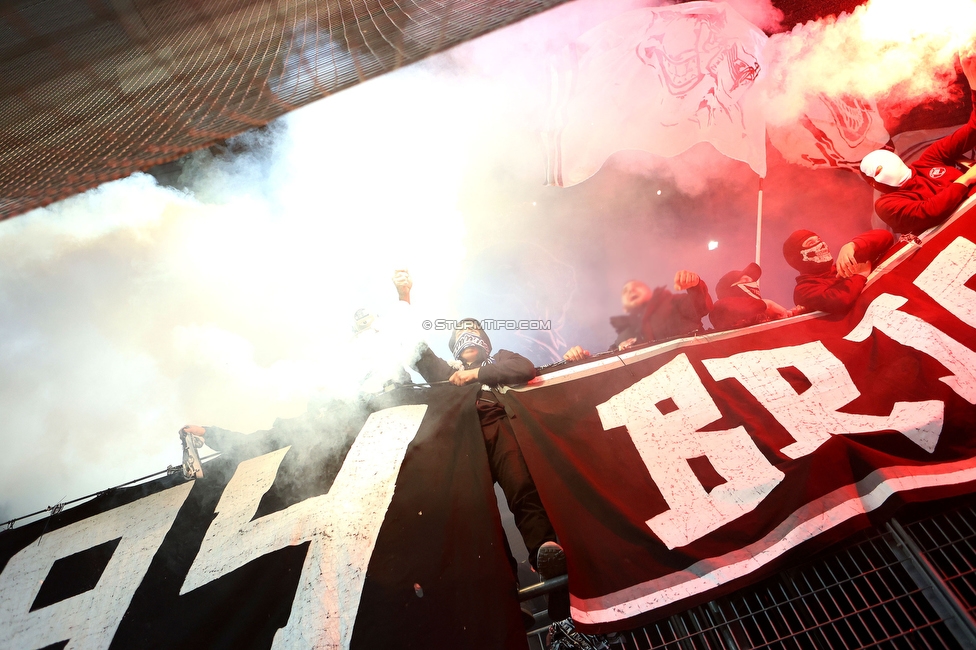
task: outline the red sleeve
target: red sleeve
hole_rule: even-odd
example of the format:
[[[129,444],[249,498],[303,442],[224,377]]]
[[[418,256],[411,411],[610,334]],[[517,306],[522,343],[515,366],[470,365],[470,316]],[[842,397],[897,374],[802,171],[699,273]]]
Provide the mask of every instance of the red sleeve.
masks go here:
[[[865,285],[866,277],[862,275],[856,275],[850,278],[837,278],[833,280],[826,278],[799,279],[794,291],[794,300],[797,305],[801,305],[810,310],[818,310],[833,314],[842,314],[850,310]]]
[[[940,139],[925,149],[915,164],[922,166],[933,166],[951,164],[963,154],[976,147],[976,92],[973,92],[973,111],[967,124],[963,126],[950,135]]]
[[[863,233],[852,240],[855,246],[855,259],[859,262],[865,262],[869,261],[874,265],[879,258],[894,244],[894,237],[889,231],[877,229]]]
[[[969,188],[961,183],[952,182],[927,199],[920,199],[903,192],[893,192],[881,196],[875,203],[875,209],[879,217],[897,232],[918,234],[945,221],[967,196]]]

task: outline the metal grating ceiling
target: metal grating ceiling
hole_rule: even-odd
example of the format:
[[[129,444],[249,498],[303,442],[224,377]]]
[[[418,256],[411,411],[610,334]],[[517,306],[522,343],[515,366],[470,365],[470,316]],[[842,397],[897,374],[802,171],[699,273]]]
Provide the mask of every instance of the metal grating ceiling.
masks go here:
[[[140,170],[144,170],[268,122],[290,110],[566,1],[563,0],[190,0],[35,0],[0,4],[0,219],[5,219]]]

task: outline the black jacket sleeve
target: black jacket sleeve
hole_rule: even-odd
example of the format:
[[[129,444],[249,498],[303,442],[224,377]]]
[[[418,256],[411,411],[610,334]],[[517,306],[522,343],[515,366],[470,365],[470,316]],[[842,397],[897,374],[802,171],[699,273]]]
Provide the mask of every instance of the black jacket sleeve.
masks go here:
[[[526,383],[536,376],[536,370],[532,362],[519,354],[504,350],[500,350],[494,356],[495,362],[480,367],[479,380],[484,384],[494,387],[500,385],[517,385]]]
[[[415,365],[417,370],[427,382],[445,381],[451,377],[456,370],[444,360],[440,358],[425,344],[421,344],[419,357]]]
[[[682,317],[689,320],[699,320],[709,314],[713,305],[706,283],[700,279],[698,284],[687,289],[684,295],[679,294],[675,296],[675,304]]]
[[[531,361],[521,355],[505,350],[499,350],[494,356],[494,363],[484,365],[480,367],[479,376],[480,383],[494,387],[500,385],[513,385],[524,384],[536,376],[536,370]],[[455,368],[432,352],[427,345],[422,345],[419,359],[414,366],[427,382],[443,381],[448,379],[456,372]]]
[[[207,445],[213,449],[218,451],[225,452],[236,451],[248,445],[253,439],[249,440],[250,436],[247,436],[239,432],[229,430],[214,426],[204,426],[205,431],[204,440]],[[260,431],[254,433],[260,438],[262,434],[266,434],[270,431]]]
[[[221,452],[254,456],[276,450],[295,443],[300,440],[318,440],[339,441],[351,425],[354,435],[369,415],[369,411],[360,399],[343,400],[329,399],[320,406],[296,417],[288,418],[277,418],[270,429],[245,434],[214,426],[206,426],[204,440],[208,446]]]

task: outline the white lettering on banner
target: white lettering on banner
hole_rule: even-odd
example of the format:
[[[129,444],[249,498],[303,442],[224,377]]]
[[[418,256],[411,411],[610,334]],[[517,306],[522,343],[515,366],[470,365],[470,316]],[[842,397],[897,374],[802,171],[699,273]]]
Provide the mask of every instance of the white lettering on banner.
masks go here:
[[[702,432],[697,430],[720,418],[721,414],[685,355],[681,354],[657,371],[596,407],[605,430],[625,425],[650,474],[671,509],[646,521],[652,531],[670,548],[684,546],[752,510],[784,478],[784,474],[770,464],[742,427],[724,431]],[[704,455],[714,468],[727,482],[706,492],[687,461]],[[665,414],[656,405],[670,398],[678,408]]]
[[[66,648],[108,648],[137,587],[141,582],[158,548],[190,491],[193,483],[186,483],[47,533],[12,557],[0,575],[0,648],[18,650],[46,647],[68,639]],[[93,589],[33,611],[30,609],[55,561],[119,538],[119,542]]]
[[[311,541],[287,625],[276,633],[273,648],[348,648],[359,605],[367,566],[392,497],[406,449],[420,428],[427,405],[407,405],[372,413],[346,456],[329,492],[252,521],[263,494],[271,487],[287,448],[241,463],[225,490],[216,508],[217,514],[183,583],[181,595],[215,580],[259,557],[284,547]]]
[[[960,236],[941,251],[937,256],[917,278],[914,283],[947,310],[972,327],[976,327],[976,292],[964,285],[976,274],[976,244]]]
[[[702,594],[753,573],[772,562],[780,560],[785,553],[803,543],[854,518],[879,508],[892,494],[930,488],[955,486],[976,481],[976,460],[969,458],[960,461],[927,465],[895,466],[876,469],[860,481],[840,487],[821,497],[801,506],[763,537],[750,542],[747,537],[737,538],[725,554],[702,559],[650,580],[599,596],[573,599],[572,614],[575,621],[590,624],[617,621],[672,605],[684,599]]]
[[[906,298],[889,294],[881,294],[871,302],[862,320],[844,339],[857,342],[865,340],[874,327],[902,345],[924,352],[938,361],[953,374],[939,379],[969,402],[976,405],[976,353],[922,319],[897,309],[907,302]]]
[[[896,402],[889,417],[844,413],[837,411],[861,395],[844,365],[819,340],[806,344],[769,350],[757,350],[740,353],[724,359],[709,359],[702,362],[716,380],[735,378],[759,401],[797,441],[783,448],[782,452],[794,459],[810,454],[833,435],[875,432],[890,430],[898,431],[927,451],[933,452],[942,428],[944,404],[940,401]],[[804,375],[811,385],[799,394],[778,370],[793,367]]]

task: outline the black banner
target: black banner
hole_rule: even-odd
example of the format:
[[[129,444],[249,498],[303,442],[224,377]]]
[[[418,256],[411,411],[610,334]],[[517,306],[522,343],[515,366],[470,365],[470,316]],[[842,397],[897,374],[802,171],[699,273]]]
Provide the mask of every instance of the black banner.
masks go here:
[[[113,493],[50,518],[0,535],[0,647],[22,649],[52,647],[177,648],[518,648],[526,643],[480,428],[474,405],[476,387],[443,386],[425,390],[402,389],[373,400],[368,406],[337,404],[295,420],[279,421],[270,431],[224,436],[224,454],[205,465],[205,478],[190,483],[171,477]]]

